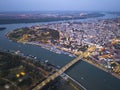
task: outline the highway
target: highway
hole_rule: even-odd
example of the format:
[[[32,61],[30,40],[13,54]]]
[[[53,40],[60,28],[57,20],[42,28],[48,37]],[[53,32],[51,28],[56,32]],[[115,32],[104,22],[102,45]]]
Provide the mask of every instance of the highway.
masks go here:
[[[80,55],[76,58],[71,61],[71,62],[67,64],[55,73],[50,76],[46,79],[40,83],[34,88],[31,90],[39,90],[52,80],[53,80],[59,76],[69,68],[83,58],[84,55],[82,54]]]

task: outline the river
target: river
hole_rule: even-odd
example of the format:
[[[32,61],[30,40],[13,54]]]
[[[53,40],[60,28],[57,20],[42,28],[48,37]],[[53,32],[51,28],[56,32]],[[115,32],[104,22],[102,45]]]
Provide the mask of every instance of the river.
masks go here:
[[[68,70],[64,73],[66,73],[81,84],[88,90],[120,90],[120,80],[105,72],[85,62],[81,61],[80,61]],[[55,65],[59,65],[61,67],[70,62],[73,58],[74,57],[69,57],[68,55],[62,54],[57,54],[49,51],[38,46],[32,45],[23,44],[19,43],[13,42],[7,39],[5,35],[6,33],[17,28],[19,28],[29,26],[38,25],[43,23],[23,23],[21,24],[12,24],[0,25],[1,27],[5,27],[7,28],[3,31],[0,31],[0,49],[12,50],[15,51],[19,50],[26,55],[33,55],[37,57],[39,61],[40,60],[43,61],[47,60],[51,63]],[[104,17],[103,18],[114,18],[114,16],[113,15],[109,15]],[[91,19],[84,19],[80,20],[75,20],[78,21],[82,21],[93,20]],[[101,18],[97,18],[100,19],[102,19]]]

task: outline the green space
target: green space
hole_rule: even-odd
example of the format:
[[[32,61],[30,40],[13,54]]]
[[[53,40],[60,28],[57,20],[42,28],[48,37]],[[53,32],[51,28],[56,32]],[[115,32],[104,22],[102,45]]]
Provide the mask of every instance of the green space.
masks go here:
[[[8,36],[11,40],[21,42],[33,42],[31,41],[35,42],[50,43],[56,43],[57,41],[58,39],[59,41],[60,36],[58,31],[53,29],[48,28],[44,28],[34,29],[31,27],[27,27],[23,28],[17,29],[12,32],[9,33]]]
[[[42,81],[49,75],[49,71],[51,71],[51,67],[47,68],[47,66],[40,63],[31,59],[28,59],[24,57],[19,56],[14,54],[2,52],[0,52],[0,89],[3,90],[28,90],[34,87],[37,83]]]

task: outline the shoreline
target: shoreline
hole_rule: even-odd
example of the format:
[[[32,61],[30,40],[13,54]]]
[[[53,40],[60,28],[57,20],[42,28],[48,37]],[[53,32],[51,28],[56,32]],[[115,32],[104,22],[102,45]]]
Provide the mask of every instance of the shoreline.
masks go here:
[[[107,69],[97,65],[90,61],[84,59],[84,61],[82,58],[82,62],[83,61],[101,70],[108,73],[113,76],[117,78],[118,79],[120,79],[120,76],[116,75],[118,74],[113,73],[109,73],[107,70]],[[44,44],[40,43],[40,44],[29,42],[25,42],[25,44],[27,44],[36,45],[41,47],[50,51],[50,48],[53,48],[49,45],[45,45],[44,47]],[[63,52],[68,52],[67,53],[69,56],[71,55],[74,55],[76,58],[76,55],[66,51]],[[61,51],[60,48],[57,48],[55,49],[59,49],[61,52],[62,50],[61,48]],[[54,52],[54,53],[59,54],[59,53]],[[55,47],[55,46],[54,45],[54,47]],[[46,47],[47,47],[47,48],[46,49]],[[63,53],[63,54],[64,54],[65,53]]]
[[[59,50],[60,52],[53,51],[51,50],[52,46],[51,45],[47,45],[40,43],[29,42],[25,42],[21,44],[27,44],[39,46],[42,48],[50,51],[57,54],[61,54],[62,52],[62,54],[66,54],[70,56],[71,57],[76,57],[76,55],[72,53],[65,51],[64,51],[56,46],[53,47],[57,49],[55,50]],[[118,79],[120,79],[120,75],[119,77],[118,75],[114,73],[110,73],[107,71],[108,70],[104,68],[95,64],[94,63],[84,59],[85,60],[81,60],[85,62],[86,62],[91,65],[105,72],[106,72],[115,77]],[[7,38],[11,39],[7,36],[6,34]],[[20,43],[22,42],[17,42]],[[7,34],[9,34],[8,32]],[[63,53],[63,52],[64,52],[65,53]]]
[[[64,73],[59,76],[67,82],[67,81],[70,81],[72,85],[76,85],[72,87],[75,87],[75,88],[80,88],[80,90],[88,90],[86,88],[74,79],[65,73]],[[37,62],[39,60],[32,58],[28,56],[25,56],[21,53],[16,54],[15,50],[14,52],[3,50],[0,49],[1,52],[5,52],[5,53],[8,53],[12,55],[17,55],[24,58],[29,59],[29,60]],[[53,67],[55,71],[57,68],[57,67],[51,64],[49,64],[50,65],[50,67]],[[39,62],[39,63],[42,63],[42,62]],[[70,79],[70,80],[67,79]],[[21,54],[22,54],[22,55]],[[52,66],[51,65],[52,65]],[[71,81],[70,81],[71,80]]]
[[[66,54],[69,55],[70,57],[76,57],[76,55],[73,53],[64,50],[63,49],[57,46],[54,46],[52,47],[52,45],[47,44],[46,45],[42,43],[36,43],[36,42],[18,42],[18,41],[14,41],[14,42],[17,42],[17,43],[22,43],[22,44],[36,45],[36,46],[40,46],[42,48],[50,51],[57,54]],[[120,76],[117,75],[117,74],[114,73],[110,73],[107,70],[107,69],[101,66],[99,66],[93,63],[93,62],[86,60],[85,59],[81,61],[83,61],[103,71],[110,74],[111,75],[117,78],[117,79],[120,79]],[[12,40],[8,36],[9,33],[6,34],[6,36],[9,40]],[[54,51],[50,49],[54,47],[57,50]],[[59,51],[58,53],[57,51]],[[10,33],[11,33],[12,31]],[[13,41],[13,40],[12,41]]]
[[[14,19],[14,18],[10,17],[10,19],[8,19],[7,21],[4,21],[5,19],[2,19],[2,21],[0,21],[0,23],[1,25],[4,25],[4,24],[21,24],[21,23],[41,23],[41,22],[55,22],[55,21],[63,21],[63,20],[66,20],[67,21],[68,20],[69,21],[69,20],[72,20],[72,18],[71,17],[69,18],[69,17],[65,17],[65,18],[62,17],[60,19],[59,16],[57,18],[56,17],[47,17],[47,18],[43,18],[43,17],[35,18],[35,19],[30,17],[29,18],[22,19],[22,18],[17,18],[17,19]],[[106,15],[102,13],[90,13],[90,14],[88,13],[86,16],[83,16],[83,17],[74,17],[74,20],[79,20],[80,19],[80,20],[83,20],[83,19],[90,19],[95,17],[96,18],[104,17]],[[26,14],[27,15],[27,14]],[[32,14],[31,14],[32,15]],[[1,19],[0,20],[1,20]],[[4,22],[3,21],[4,21]]]
[[[113,73],[109,73],[107,69],[106,69],[101,66],[97,65],[92,62],[89,61],[85,59],[83,60],[81,60],[99,69],[107,73],[108,73],[118,79],[120,79],[120,76],[116,75],[118,74]]]
[[[39,46],[42,48],[50,51],[57,54],[65,54],[70,56],[71,57],[77,57],[75,55],[69,52],[65,51],[60,48],[59,48],[56,46],[51,47],[53,46],[51,45],[49,45],[45,44],[47,45],[40,43],[29,42],[25,42],[22,44],[27,44]],[[54,48],[56,50],[51,50]],[[22,42],[17,42],[20,43]]]
[[[108,74],[110,74],[111,76],[118,77],[116,75],[114,76],[114,74],[110,74],[109,72],[107,72],[107,70],[105,70],[104,69],[100,67],[99,66],[97,67],[96,64],[94,65],[94,63],[91,63],[88,60],[87,61],[85,61],[82,59],[82,61],[83,61],[95,67],[95,68],[97,68],[103,71],[108,73]],[[43,47],[39,45],[37,45],[40,46],[42,48],[46,49],[46,50],[49,50],[49,51],[54,52],[50,50],[49,48],[48,49],[46,48],[48,45],[46,45],[46,47],[44,47],[45,45],[43,45]],[[16,42],[16,41],[10,40],[10,38],[8,37],[7,38],[9,38],[10,41]],[[60,54],[55,52],[53,53]],[[17,43],[21,43],[21,42],[17,42]],[[31,44],[31,45],[35,45],[35,44]],[[25,43],[25,44],[28,44],[28,43]],[[120,79],[120,78],[117,78]],[[10,31],[11,32],[11,31]],[[7,35],[6,36],[7,36]],[[23,43],[22,44],[23,44]],[[42,44],[41,45],[42,45]],[[88,62],[87,61],[88,61]]]

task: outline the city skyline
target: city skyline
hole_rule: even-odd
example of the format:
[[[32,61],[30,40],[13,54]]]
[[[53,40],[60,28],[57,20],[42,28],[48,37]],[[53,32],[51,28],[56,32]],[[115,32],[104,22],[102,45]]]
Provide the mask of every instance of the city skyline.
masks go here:
[[[61,1],[55,0],[20,0],[22,1],[18,0],[20,1],[14,0],[10,0],[4,1],[6,0],[1,0],[0,3],[0,10],[1,12],[8,11],[119,11],[120,6],[119,5],[120,1],[118,0],[103,0],[105,1],[99,0],[83,0],[85,1],[81,0],[74,0],[76,1],[70,0],[59,0]]]

